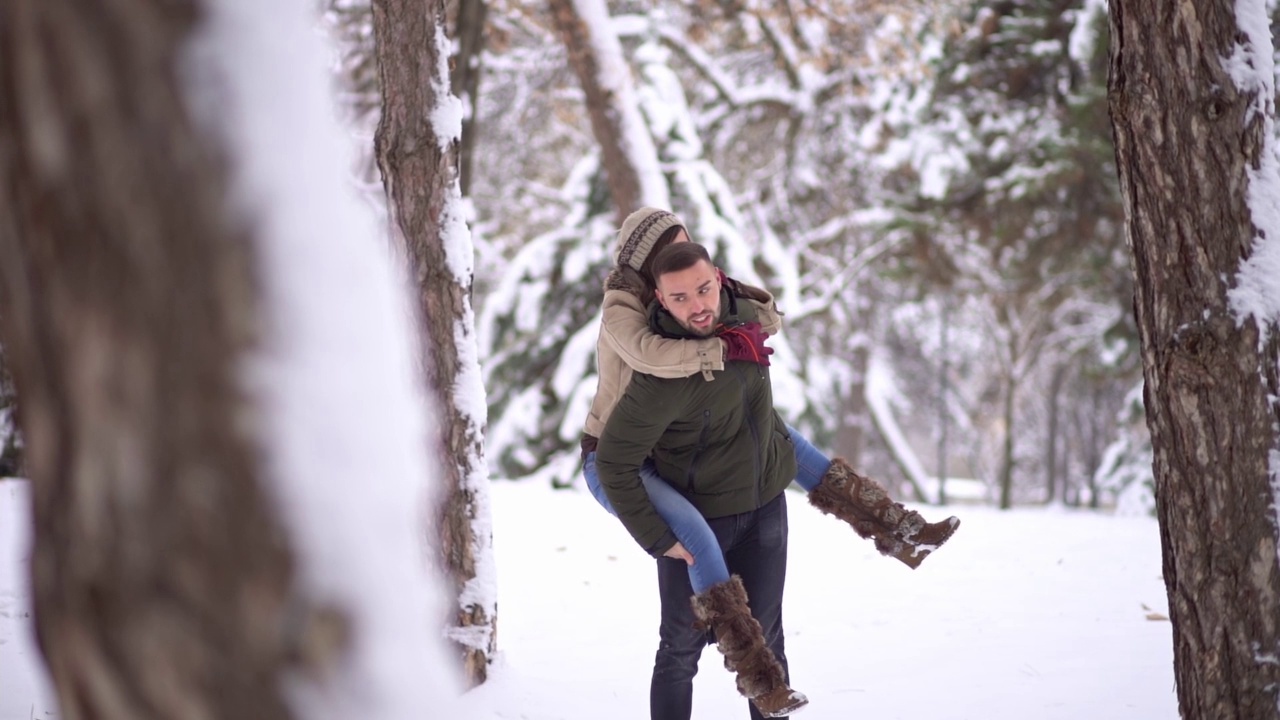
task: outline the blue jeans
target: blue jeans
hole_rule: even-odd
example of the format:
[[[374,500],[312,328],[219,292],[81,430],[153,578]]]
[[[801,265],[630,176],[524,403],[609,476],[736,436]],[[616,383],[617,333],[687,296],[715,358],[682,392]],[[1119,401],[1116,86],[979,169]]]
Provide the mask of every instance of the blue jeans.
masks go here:
[[[732,573],[741,578],[752,614],[761,625],[766,643],[773,652],[789,678],[782,619],[782,604],[786,573],[788,526],[785,492],[756,511],[707,520]],[[710,639],[708,633],[697,629],[690,601],[693,591],[682,561],[661,557],[657,562],[661,606],[660,639],[651,680],[650,699],[651,720],[691,720],[693,683],[701,653]],[[755,706],[748,703],[750,718],[759,720],[761,716]]]
[[[719,545],[706,520],[692,504],[658,475],[652,463],[646,460],[640,471],[640,478],[656,510],[695,561],[688,569],[689,578],[695,593],[701,593],[713,585],[729,580],[729,572]],[[807,492],[815,488],[830,465],[830,460],[793,428],[787,427],[796,454],[798,470],[795,480]],[[596,454],[592,451],[585,459],[583,471],[589,489],[595,499],[610,513],[616,515],[599,481],[595,463]]]

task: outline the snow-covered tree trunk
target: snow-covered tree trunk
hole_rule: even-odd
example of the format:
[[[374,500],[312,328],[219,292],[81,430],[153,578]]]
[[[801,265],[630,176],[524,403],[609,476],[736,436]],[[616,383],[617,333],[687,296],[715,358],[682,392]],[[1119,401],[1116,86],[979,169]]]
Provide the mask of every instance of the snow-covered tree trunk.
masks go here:
[[[1112,0],[1109,99],[1135,279],[1135,308],[1141,336],[1147,420],[1152,436],[1157,505],[1173,634],[1175,669],[1182,718],[1280,718],[1280,568],[1277,564],[1276,474],[1280,472],[1280,287],[1280,175],[1275,146],[1273,48],[1263,3],[1161,2],[1157,0]]]
[[[610,25],[606,0],[549,0],[552,15],[567,51],[570,63],[582,86],[594,136],[600,147],[602,160],[618,224],[631,212],[645,204],[668,208],[670,204],[666,183],[658,167],[656,150],[647,125],[641,115],[629,68],[616,34]]]
[[[471,297],[473,250],[459,192],[458,147],[462,118],[462,103],[449,91],[448,40],[444,31],[444,0],[374,0],[373,21],[383,107],[375,142],[377,159],[391,212],[392,232],[407,251],[418,294],[418,313],[428,342],[423,348],[427,380],[439,406],[440,424],[436,447],[446,490],[438,535],[442,561],[452,581],[453,614],[449,638],[458,645],[466,678],[473,684],[484,682],[495,645],[496,607],[486,460],[483,451],[483,431],[487,414],[477,352]]]

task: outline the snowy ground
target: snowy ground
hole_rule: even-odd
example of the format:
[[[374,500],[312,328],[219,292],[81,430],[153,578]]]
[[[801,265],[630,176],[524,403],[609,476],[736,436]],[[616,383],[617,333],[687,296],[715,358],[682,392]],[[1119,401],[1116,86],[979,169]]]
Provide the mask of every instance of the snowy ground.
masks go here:
[[[794,717],[805,719],[1060,720],[1087,718],[1170,720],[1177,717],[1169,622],[1147,618],[1149,612],[1166,613],[1155,521],[1048,510],[998,511],[959,507],[964,525],[952,541],[915,572],[880,556],[840,524],[811,510],[800,495],[791,495],[791,549],[785,621],[795,687],[809,695],[812,704]],[[657,636],[656,582],[652,563],[586,494],[506,482],[493,485],[495,540],[499,573],[499,657],[489,682],[463,698],[463,719],[596,720],[603,718],[647,718],[647,683]],[[45,695],[30,635],[29,598],[19,581],[26,520],[17,512],[25,487],[0,481],[0,720],[57,717]],[[747,716],[715,649],[708,648],[695,688],[695,717],[707,720]]]

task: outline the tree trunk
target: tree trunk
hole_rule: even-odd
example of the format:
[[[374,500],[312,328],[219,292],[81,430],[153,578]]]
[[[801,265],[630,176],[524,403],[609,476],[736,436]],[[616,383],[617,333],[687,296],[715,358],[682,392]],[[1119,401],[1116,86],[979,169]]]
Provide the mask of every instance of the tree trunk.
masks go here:
[[[1016,393],[1018,382],[1012,370],[1006,379],[1003,408],[1003,418],[1004,422],[1001,466],[999,483],[1000,489],[1000,496],[999,505],[1000,509],[1010,509],[1012,505],[1012,488],[1016,460],[1015,453],[1015,438],[1014,417]],[[1011,361],[1011,368],[1016,364]]]
[[[194,1],[11,0],[0,4],[0,302],[4,349],[16,385],[34,508],[33,585],[37,633],[65,718],[288,718],[283,674],[298,663],[282,629],[295,609],[290,593],[294,562],[264,487],[257,449],[245,432],[246,409],[234,362],[255,342],[257,294],[249,234],[226,219],[227,182],[218,151],[194,125],[185,108],[179,59],[200,13]]]
[[[833,444],[836,454],[845,458],[855,467],[861,467],[863,452],[867,442],[868,430],[867,425],[869,414],[866,392],[866,379],[868,367],[869,354],[865,345],[860,345],[848,351],[849,363],[854,378],[846,393],[838,401],[839,415]]]
[[[23,466],[21,435],[18,429],[16,395],[11,374],[2,348],[0,348],[0,477],[25,477],[25,470]],[[4,311],[0,310],[0,318],[4,316]]]
[[[1068,365],[1059,365],[1054,371],[1049,389],[1049,397],[1047,443],[1045,464],[1046,470],[1046,486],[1045,503],[1051,504],[1058,499],[1059,459],[1059,442],[1063,433],[1060,417],[1060,399]]]
[[[439,535],[443,563],[452,582],[453,628],[449,635],[461,655],[464,675],[472,685],[484,682],[495,645],[496,605],[491,598],[478,599],[467,588],[493,580],[484,576],[492,566],[487,494],[487,470],[481,441],[485,417],[470,415],[469,408],[484,408],[470,299],[472,250],[460,208],[458,177],[458,138],[433,124],[433,111],[458,100],[449,93],[448,76],[437,74],[446,55],[443,0],[374,0],[373,7],[374,33],[384,108],[374,143],[392,220],[392,233],[404,245],[416,280],[423,339],[430,337],[433,345],[423,347],[427,383],[437,399],[441,433],[437,441],[445,496]]]
[[[488,4],[487,0],[461,0],[456,10],[455,35],[458,40],[458,51],[453,64],[451,79],[452,86],[461,97],[468,110],[463,119],[459,152],[459,181],[461,194],[465,197],[469,196],[474,154],[477,140],[476,131],[479,105],[478,101]]]
[[[1135,309],[1141,338],[1147,421],[1152,436],[1157,507],[1173,632],[1175,672],[1182,718],[1277,718],[1280,683],[1280,578],[1277,574],[1274,459],[1280,410],[1273,399],[1279,393],[1280,328],[1269,318],[1263,342],[1256,315],[1238,320],[1228,298],[1243,261],[1254,252],[1255,222],[1248,200],[1253,173],[1273,150],[1270,121],[1275,116],[1271,97],[1257,97],[1270,83],[1242,91],[1224,65],[1247,37],[1235,12],[1248,4],[1112,0],[1109,101],[1135,279]],[[1255,57],[1271,57],[1270,42],[1251,49]],[[1255,21],[1266,27],[1260,4]]]
[[[626,124],[626,112],[636,108],[623,108],[616,88],[606,86],[602,80],[602,60],[597,51],[599,38],[593,38],[592,34],[605,28],[590,27],[578,13],[575,0],[549,0],[551,12],[568,54],[570,64],[582,86],[594,136],[601,149],[602,161],[619,226],[627,215],[647,202],[658,202],[652,199],[646,200],[641,172],[632,158]],[[610,68],[609,72],[627,71],[625,66],[621,68]]]

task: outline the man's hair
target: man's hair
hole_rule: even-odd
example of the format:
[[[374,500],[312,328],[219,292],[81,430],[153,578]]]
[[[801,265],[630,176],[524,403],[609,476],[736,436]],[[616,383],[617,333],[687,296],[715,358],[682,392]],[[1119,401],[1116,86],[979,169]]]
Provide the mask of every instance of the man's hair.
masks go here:
[[[714,266],[707,250],[704,246],[693,242],[672,243],[660,250],[653,259],[652,271],[655,284],[662,275],[687,269],[702,261]]]

